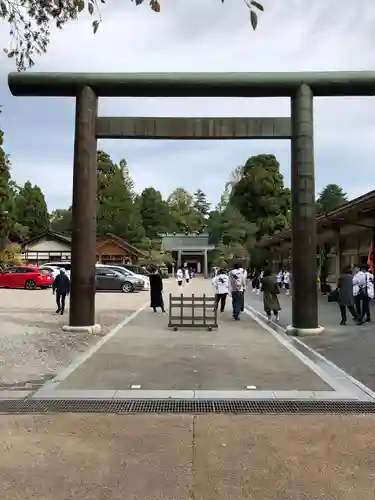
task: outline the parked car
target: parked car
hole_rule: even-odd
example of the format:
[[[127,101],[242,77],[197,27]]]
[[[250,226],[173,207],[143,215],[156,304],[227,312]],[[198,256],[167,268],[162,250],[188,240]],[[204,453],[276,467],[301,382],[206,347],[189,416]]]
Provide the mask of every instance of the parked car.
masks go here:
[[[0,287],[9,288],[18,288],[33,289],[37,288],[46,289],[52,286],[54,279],[52,273],[42,273],[37,267],[25,266],[13,266],[0,270]]]
[[[61,269],[61,268],[65,269],[66,273],[66,274],[70,279],[71,266],[71,262],[69,261],[53,261],[45,263],[39,267],[49,267]]]
[[[60,268],[56,266],[44,265],[39,266],[39,268],[40,272],[46,272],[52,274],[54,279],[56,278],[56,277],[60,272]]]
[[[137,275],[145,276],[149,276],[150,274],[148,271],[141,266],[130,264],[118,264],[118,266],[128,270],[132,272]]]
[[[118,272],[120,272],[126,276],[133,277],[142,280],[143,284],[143,290],[149,290],[150,288],[150,280],[148,276],[136,274],[128,269],[124,267],[121,265],[115,265],[97,264],[96,267],[99,268],[103,267],[110,268],[117,271]]]
[[[130,293],[139,291],[143,290],[144,284],[142,280],[131,275],[127,275],[109,267],[104,266],[96,267],[95,276],[96,290],[116,290],[121,291],[125,293]]]

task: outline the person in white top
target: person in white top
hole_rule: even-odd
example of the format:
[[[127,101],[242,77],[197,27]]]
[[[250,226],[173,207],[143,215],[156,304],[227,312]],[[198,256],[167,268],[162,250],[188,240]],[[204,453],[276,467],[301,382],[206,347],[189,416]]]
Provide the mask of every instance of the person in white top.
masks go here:
[[[184,277],[187,284],[189,283],[190,279],[190,273],[188,268],[186,267],[185,266],[183,273],[184,271]]]
[[[234,264],[233,269],[229,273],[229,291],[232,297],[233,319],[238,320],[240,315],[242,302],[242,296],[244,292],[245,284],[244,276],[240,269],[239,264]]]
[[[290,272],[286,269],[283,273],[283,281],[286,292],[286,295],[289,295],[290,293]]]
[[[363,266],[358,266],[356,271],[353,277],[353,293],[355,306],[358,317],[361,322],[364,315],[364,310],[366,299],[367,294],[366,275],[367,269],[366,265],[361,265]]]
[[[244,312],[244,296],[247,286],[247,278],[248,274],[246,269],[242,267],[240,267],[240,271],[241,271],[243,275],[244,291],[242,294],[241,299],[241,312]]]
[[[183,282],[184,275],[182,270],[180,267],[177,271],[176,276],[176,281],[177,279],[178,286],[182,286]]]
[[[371,301],[374,297],[374,277],[372,273],[368,264],[362,265],[359,273],[363,273],[364,276],[360,275],[358,281],[361,283],[358,285],[359,291],[357,295],[358,299],[356,301],[361,303],[361,310],[362,314],[361,318],[360,318],[362,322],[371,322]],[[353,282],[354,284],[354,277]]]
[[[280,289],[282,288],[283,280],[283,273],[280,269],[276,275],[276,281],[277,285],[279,288]]]
[[[226,299],[229,292],[229,280],[228,276],[224,270],[219,270],[217,275],[213,278],[212,282],[215,292],[215,310],[217,310],[220,303],[220,311],[224,313],[226,303]]]

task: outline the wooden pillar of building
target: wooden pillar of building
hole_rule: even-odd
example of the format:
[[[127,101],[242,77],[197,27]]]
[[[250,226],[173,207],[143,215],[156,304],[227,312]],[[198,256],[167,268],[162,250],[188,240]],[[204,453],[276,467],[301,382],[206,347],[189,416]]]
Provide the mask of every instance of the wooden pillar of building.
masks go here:
[[[208,253],[207,249],[204,249],[204,278],[208,278]]]
[[[178,250],[177,259],[177,271],[180,267],[181,269],[182,263],[182,250],[180,249]]]
[[[292,210],[292,324],[287,329],[288,333],[296,335],[301,334],[314,334],[323,332],[323,328],[319,327],[318,316],[318,305],[316,271],[316,250],[317,244],[315,210],[315,184],[314,161],[313,120],[313,94],[311,89],[307,84],[302,84],[291,98],[291,116],[292,122],[291,155],[292,160],[291,171]]]
[[[81,89],[76,98],[75,132],[73,178],[71,271],[71,286],[69,326],[72,330],[85,328],[92,329],[95,324],[95,275],[96,253],[96,208],[97,164],[96,160],[97,144],[96,138],[97,96],[91,88],[86,86]]]

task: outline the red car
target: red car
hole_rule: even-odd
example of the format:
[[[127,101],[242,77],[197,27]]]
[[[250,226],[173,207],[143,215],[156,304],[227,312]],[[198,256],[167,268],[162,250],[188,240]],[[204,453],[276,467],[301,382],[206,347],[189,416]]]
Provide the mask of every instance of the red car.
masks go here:
[[[37,267],[25,266],[14,266],[0,270],[0,287],[11,288],[19,288],[32,289],[39,288],[46,289],[52,286],[54,279],[52,274],[38,269]]]

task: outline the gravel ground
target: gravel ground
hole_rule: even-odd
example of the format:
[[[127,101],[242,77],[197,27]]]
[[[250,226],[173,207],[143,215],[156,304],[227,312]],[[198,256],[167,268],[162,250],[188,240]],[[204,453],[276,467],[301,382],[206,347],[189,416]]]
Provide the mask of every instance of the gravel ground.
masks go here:
[[[55,300],[50,290],[37,290],[33,291],[0,289],[0,390],[37,388],[47,380],[54,377],[62,368],[69,365],[78,353],[85,351],[98,341],[98,336],[84,333],[68,333],[62,331],[62,325],[66,325],[68,321],[68,310],[63,317],[55,314]],[[119,323],[149,300],[148,291],[135,294],[109,293],[98,293],[96,297],[96,322],[102,326],[103,334],[107,333]]]

